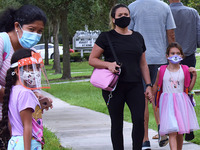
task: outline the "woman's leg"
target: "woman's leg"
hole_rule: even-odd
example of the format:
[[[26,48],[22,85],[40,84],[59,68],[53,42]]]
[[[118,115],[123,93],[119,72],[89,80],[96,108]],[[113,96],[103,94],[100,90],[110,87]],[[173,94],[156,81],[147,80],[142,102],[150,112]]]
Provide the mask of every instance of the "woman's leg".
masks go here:
[[[169,136],[169,140],[170,150],[177,150],[177,132],[173,132],[175,133],[170,133]]]
[[[177,150],[182,150],[183,142],[183,134],[178,134],[177,137]]]
[[[144,118],[145,104],[145,100],[143,87],[142,83],[140,84],[132,84],[128,90],[126,92],[126,102],[131,112],[132,119],[133,125],[132,135],[133,143],[133,150],[141,150],[142,148],[143,139],[144,135]]]
[[[109,112],[111,120],[111,138],[114,150],[124,150],[123,139],[123,120],[124,102],[123,92],[120,87],[121,87],[118,83],[118,86],[116,90],[111,94],[113,95],[112,98],[110,100],[108,107]],[[108,95],[111,93],[107,91],[103,91],[102,93],[105,101],[107,104],[108,99]]]

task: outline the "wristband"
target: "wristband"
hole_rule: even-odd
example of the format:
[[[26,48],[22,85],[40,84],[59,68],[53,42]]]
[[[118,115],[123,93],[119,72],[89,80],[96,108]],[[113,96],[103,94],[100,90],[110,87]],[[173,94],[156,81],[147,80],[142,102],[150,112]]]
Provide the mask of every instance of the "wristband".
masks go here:
[[[151,82],[150,84],[146,84],[146,89],[148,86],[153,87],[153,84]]]

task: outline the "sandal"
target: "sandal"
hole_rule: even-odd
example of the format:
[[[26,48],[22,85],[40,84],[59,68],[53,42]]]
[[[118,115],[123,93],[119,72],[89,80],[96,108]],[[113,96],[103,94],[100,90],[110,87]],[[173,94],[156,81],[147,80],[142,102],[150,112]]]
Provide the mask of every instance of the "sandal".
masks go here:
[[[159,135],[157,134],[153,136],[152,139],[158,139],[159,137]]]

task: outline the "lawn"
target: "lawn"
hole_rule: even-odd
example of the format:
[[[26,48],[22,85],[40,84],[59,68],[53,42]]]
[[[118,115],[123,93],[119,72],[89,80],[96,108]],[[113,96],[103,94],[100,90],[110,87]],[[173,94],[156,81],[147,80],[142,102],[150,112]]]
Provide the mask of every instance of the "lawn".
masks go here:
[[[46,128],[44,128],[44,134],[43,132],[45,141],[44,149],[42,150],[72,150],[68,148],[63,148],[60,144],[59,139],[54,135],[56,134],[54,134]]]
[[[89,82],[82,82],[80,83],[73,83],[53,84],[51,85],[51,89],[47,89],[44,91],[46,91],[68,103],[72,105],[75,105],[88,108],[93,110],[107,114],[108,114],[107,108],[105,103],[101,95],[101,90],[92,86]],[[71,66],[71,70],[77,75],[81,76],[78,72],[82,72],[82,75],[83,73],[85,77],[91,75],[92,69],[93,68],[88,65],[88,62],[83,62],[79,63],[72,63]],[[157,128],[154,117],[153,112],[152,106],[150,104],[149,107],[149,111],[150,115],[149,122],[149,128],[151,128],[155,130],[157,130]],[[199,125],[200,123],[200,101],[199,103],[200,96],[196,95],[195,94],[195,98],[197,105],[195,109],[198,119]],[[131,122],[130,112],[127,106],[125,106],[124,115],[124,120],[130,122]],[[200,131],[195,131],[195,139],[191,141],[198,144],[200,144]],[[50,68],[53,66],[48,66],[47,69],[47,73],[49,78],[53,79],[55,77]],[[200,80],[198,76],[194,89],[200,89]],[[200,57],[197,57],[197,63],[196,68],[200,70]],[[200,73],[200,72],[197,72],[199,77]]]
[[[73,62],[69,63],[71,64],[71,76],[73,81],[74,79],[72,78],[77,77],[83,78],[85,77],[89,77],[89,76],[91,73],[93,69],[91,66],[90,67],[87,61],[82,61],[84,62]],[[55,74],[55,71],[51,68],[53,68],[53,60],[49,60],[49,64],[51,65],[46,65],[45,68],[47,72],[49,81],[51,82],[49,83],[64,81],[60,79],[62,76],[62,74]],[[61,62],[61,64],[61,71],[63,67],[62,64]]]

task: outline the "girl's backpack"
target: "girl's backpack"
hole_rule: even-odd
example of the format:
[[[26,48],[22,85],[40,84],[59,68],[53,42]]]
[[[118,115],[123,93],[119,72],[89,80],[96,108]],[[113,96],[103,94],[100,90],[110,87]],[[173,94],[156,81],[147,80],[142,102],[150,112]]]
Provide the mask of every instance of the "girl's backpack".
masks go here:
[[[167,65],[163,65],[160,67],[159,76],[158,83],[157,87],[158,86],[156,94],[155,100],[156,110],[159,106],[159,99],[162,92],[162,88],[163,78],[165,71],[167,67]],[[190,73],[188,70],[190,68],[186,65],[181,65],[181,66],[183,70],[185,79],[184,82],[184,91],[187,95],[188,94],[188,90],[190,83],[191,80]]]

